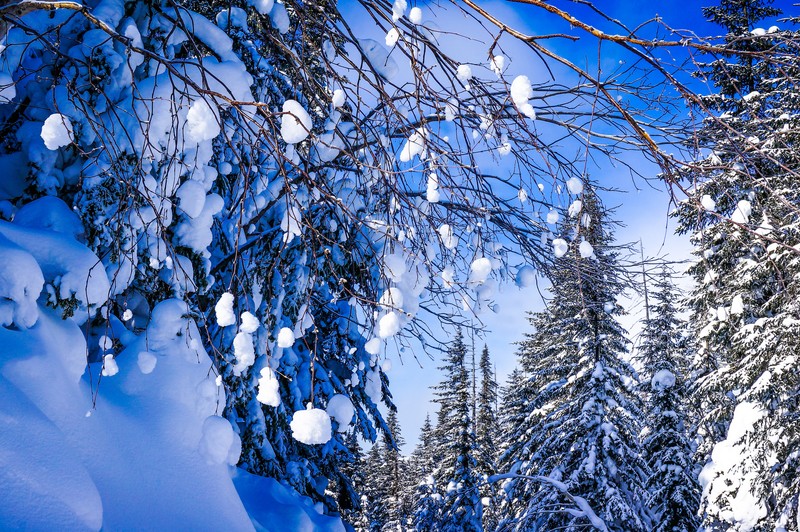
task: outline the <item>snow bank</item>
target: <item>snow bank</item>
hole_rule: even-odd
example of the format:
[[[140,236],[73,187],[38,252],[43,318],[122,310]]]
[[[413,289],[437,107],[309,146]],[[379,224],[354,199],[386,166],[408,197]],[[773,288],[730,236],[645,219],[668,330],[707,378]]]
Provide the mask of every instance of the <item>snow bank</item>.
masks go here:
[[[37,262],[31,255],[5,238],[0,235],[0,326],[13,324],[21,328],[29,328],[35,324],[39,315],[36,301],[44,285],[44,278]]]
[[[311,499],[300,495],[290,488],[285,486],[274,479],[255,476],[237,468],[233,478],[234,484],[256,530],[262,530],[280,532],[286,531],[309,532],[345,532],[345,527],[339,519],[321,514]]]
[[[0,220],[0,234],[30,254],[37,261],[46,282],[54,286],[59,297],[65,301],[75,296],[78,306],[75,315],[81,324],[97,308],[105,303],[109,296],[111,286],[103,265],[96,255],[86,247],[70,238],[64,238],[62,233],[25,227]]]
[[[238,472],[235,487],[229,467],[237,462],[242,444],[230,423],[219,415],[225,399],[186,303],[173,299],[154,306],[145,332],[118,337],[110,331],[91,340],[104,354],[104,364],[96,363],[87,371],[87,342],[77,318],[62,318],[59,312],[35,302],[45,282],[59,272],[64,279],[80,274],[92,299],[93,283],[98,283],[90,271],[98,259],[74,239],[69,224],[58,231],[18,226],[4,222],[0,228],[0,315],[11,314],[0,326],[0,466],[0,522],[7,528],[38,530],[162,529],[167,530],[286,530],[287,523],[295,530],[345,530],[340,520],[318,514],[310,500],[275,482]],[[330,419],[325,411],[316,410],[304,427],[309,442],[330,439]],[[346,424],[347,404],[336,398],[331,408],[337,420]],[[258,323],[248,315],[242,315],[242,327],[251,331]],[[105,376],[97,382],[102,366]]]

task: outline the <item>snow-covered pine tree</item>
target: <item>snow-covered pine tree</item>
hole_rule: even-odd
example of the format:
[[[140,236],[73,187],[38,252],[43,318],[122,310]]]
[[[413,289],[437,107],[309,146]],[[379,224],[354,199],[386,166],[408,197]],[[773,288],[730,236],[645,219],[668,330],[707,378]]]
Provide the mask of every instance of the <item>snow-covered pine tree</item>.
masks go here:
[[[438,491],[435,482],[434,475],[437,465],[435,458],[436,433],[428,414],[420,431],[419,442],[412,454],[411,461],[409,484],[412,504],[412,521],[414,530],[422,531],[433,530],[439,521],[439,515],[441,499],[441,495]]]
[[[494,371],[488,345],[484,345],[481,354],[479,363],[480,379],[480,389],[477,396],[476,417],[476,470],[483,480],[480,491],[482,502],[486,500],[489,504],[483,506],[483,526],[485,530],[495,530],[497,523],[497,505],[496,486],[487,482],[488,477],[497,473],[497,446],[499,435],[497,416],[498,385],[495,379]]]
[[[702,64],[697,75],[714,82],[719,92],[702,98],[701,117],[703,112],[708,114],[697,134],[697,144],[711,154],[692,163],[686,171],[686,179],[693,185],[691,196],[675,211],[679,221],[678,232],[691,234],[698,262],[688,270],[698,284],[689,300],[698,348],[693,366],[699,389],[697,409],[702,415],[700,453],[707,454],[715,442],[724,439],[735,404],[719,382],[716,371],[737,358],[731,351],[741,302],[750,298],[769,298],[773,288],[749,272],[745,275],[732,275],[737,267],[759,264],[766,244],[760,245],[752,230],[764,221],[764,232],[771,222],[765,217],[760,201],[755,201],[754,179],[772,164],[767,159],[746,155],[746,139],[764,138],[769,130],[776,131],[783,125],[774,110],[770,111],[761,92],[772,93],[767,80],[777,74],[777,64],[747,56],[722,56],[707,64]],[[704,12],[709,19],[722,25],[729,32],[724,40],[731,49],[743,52],[754,52],[767,46],[772,37],[751,35],[751,31],[760,20],[780,13],[766,0],[725,0],[718,6],[705,8]]]
[[[387,496],[387,487],[389,479],[387,477],[387,468],[383,465],[384,444],[380,442],[374,444],[367,454],[365,473],[365,482],[362,500],[363,501],[366,526],[361,532],[381,532],[388,519]]]
[[[733,62],[721,57],[703,69],[717,85],[719,93],[702,99],[707,111],[696,142],[709,156],[697,161],[686,170],[694,191],[678,210],[681,231],[692,233],[698,261],[690,270],[698,285],[690,300],[698,347],[697,367],[701,375],[697,382],[700,445],[698,457],[705,466],[700,478],[704,487],[702,509],[706,526],[711,530],[780,528],[797,519],[798,497],[795,454],[799,443],[794,421],[799,387],[795,360],[798,319],[795,280],[798,270],[796,252],[800,199],[797,192],[798,144],[798,47],[800,40],[796,31],[757,28],[777,13],[767,1],[727,2],[706,11],[712,20],[722,24],[732,45],[750,50],[770,49],[768,58],[750,56]]]
[[[593,188],[588,185],[573,188],[581,203],[571,207],[573,217],[560,227],[565,237],[555,244],[562,248],[551,270],[551,297],[544,312],[532,314],[533,338],[522,346],[535,348],[523,355],[535,382],[542,384],[536,401],[531,401],[528,412],[534,423],[515,429],[515,434],[524,435],[526,456],[504,457],[504,462],[516,464],[511,471],[530,477],[547,477],[563,483],[568,493],[584,499],[610,530],[626,532],[651,529],[650,517],[646,505],[646,465],[642,459],[639,438],[642,412],[639,399],[631,388],[637,379],[636,371],[623,359],[629,342],[615,317],[623,311],[615,301],[623,287],[618,264],[618,251],[613,248],[608,216]],[[516,478],[511,482],[527,486],[507,489],[515,501],[500,527],[504,530],[581,530],[590,524],[552,485],[529,478]]]
[[[526,430],[525,420],[529,410],[528,405],[534,398],[528,396],[526,388],[527,379],[519,367],[515,367],[509,375],[506,382],[500,389],[500,401],[498,412],[499,435],[497,445],[497,471],[502,474],[511,471],[519,456],[518,445],[523,439],[524,432],[519,434],[520,429]]]
[[[435,435],[435,457],[439,464],[434,474],[435,483],[442,491],[442,500],[437,522],[432,530],[448,531],[481,531],[482,510],[479,490],[480,482],[477,470],[475,436],[470,415],[472,407],[470,399],[471,382],[466,364],[467,348],[460,327],[448,348],[444,365],[440,369],[445,377],[436,387],[436,401],[439,405]]]
[[[649,317],[644,322],[636,357],[643,368],[643,388],[646,398],[645,420],[646,433],[642,447],[650,475],[646,483],[649,491],[648,505],[653,515],[653,532],[695,532],[700,526],[698,515],[700,492],[693,461],[694,450],[685,409],[686,383],[681,370],[685,368],[686,342],[684,337],[686,325],[678,316],[677,295],[668,272],[665,268],[658,278],[650,298]]]
[[[407,464],[400,452],[400,448],[405,442],[402,436],[396,410],[391,410],[387,417],[387,426],[389,430],[384,437],[384,444],[382,448],[382,466],[384,470],[381,480],[385,482],[383,495],[386,514],[386,521],[381,530],[402,532],[407,529],[408,520],[412,513],[410,507],[411,502],[407,497],[406,483],[407,479]]]
[[[357,529],[363,529],[367,527],[366,508],[362,503],[361,498],[365,491],[366,477],[366,464],[362,449],[355,431],[347,434],[345,440],[351,459],[342,463],[341,470],[349,481],[349,485],[357,496],[356,500],[352,502],[352,496],[344,497],[342,495],[346,487],[339,487],[336,491],[339,496],[338,504],[343,520],[349,523]]]

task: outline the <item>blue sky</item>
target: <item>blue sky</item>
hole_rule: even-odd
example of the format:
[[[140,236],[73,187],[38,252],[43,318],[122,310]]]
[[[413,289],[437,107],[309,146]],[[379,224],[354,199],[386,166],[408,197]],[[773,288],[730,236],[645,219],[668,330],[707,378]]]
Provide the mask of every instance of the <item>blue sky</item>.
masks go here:
[[[668,222],[669,198],[656,181],[646,182],[635,180],[622,168],[599,163],[588,169],[593,179],[599,180],[604,186],[618,188],[621,192],[609,193],[603,198],[608,206],[617,206],[616,217],[622,224],[615,232],[620,243],[641,241],[646,256],[660,256],[672,261],[689,260],[690,246],[687,238],[674,235],[672,225]],[[406,445],[402,451],[409,454],[416,443],[420,428],[428,412],[435,419],[436,405],[431,402],[433,394],[430,388],[440,380],[439,360],[432,360],[418,349],[411,349],[401,353],[388,353],[393,362],[389,377]],[[541,297],[536,287],[521,289],[513,285],[502,285],[496,300],[500,308],[498,313],[480,315],[487,333],[475,339],[477,353],[486,342],[494,359],[501,384],[516,363],[515,345],[529,328],[525,312],[539,310],[542,306]],[[656,0],[645,2],[630,0],[603,0],[595,3],[606,13],[632,29],[658,15],[672,28],[690,30],[700,35],[719,35],[723,30],[703,20],[701,7],[713,4],[712,0],[694,1]],[[528,34],[546,34],[560,32],[582,35],[561,20],[535,7],[503,1],[478,2],[507,24]],[[481,32],[471,30],[467,20],[437,6],[438,2],[416,2],[409,0],[409,7],[417,5],[424,10],[424,20],[432,20],[443,29],[453,28],[460,33],[455,57],[465,62],[477,62],[486,57],[486,39],[476,38]],[[519,74],[527,74],[532,80],[548,74],[539,60],[517,42],[505,38],[501,44],[510,61],[508,80]],[[578,41],[557,40],[546,45],[578,65],[597,70],[597,41],[585,36]],[[620,27],[601,19],[584,6],[562,1],[553,3],[584,21],[609,33],[621,33]],[[644,310],[639,295],[629,293],[622,303],[629,313],[623,324],[635,335]],[[622,61],[633,60],[628,54],[605,43],[602,48],[602,69],[610,73]],[[627,160],[645,175],[657,176],[659,170],[639,154]],[[364,33],[358,36],[383,41],[383,34],[371,20],[357,26]],[[640,31],[642,36],[651,37],[658,27],[652,23]],[[779,1],[774,4],[790,13],[791,2]],[[346,14],[353,4],[348,1],[341,4],[342,11]],[[665,54],[664,60],[682,61],[682,57]],[[689,80],[699,92],[705,90],[698,82]],[[680,281],[684,288],[690,287],[687,278]],[[669,54],[682,54],[680,49]]]

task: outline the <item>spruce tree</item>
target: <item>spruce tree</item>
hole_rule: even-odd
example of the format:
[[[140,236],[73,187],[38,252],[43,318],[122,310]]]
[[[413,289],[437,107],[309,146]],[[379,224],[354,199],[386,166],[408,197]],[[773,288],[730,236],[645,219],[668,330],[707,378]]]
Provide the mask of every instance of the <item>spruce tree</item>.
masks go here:
[[[345,443],[351,460],[342,463],[341,467],[342,475],[349,481],[347,485],[336,486],[340,511],[343,519],[357,528],[365,526],[365,508],[362,504],[361,498],[365,490],[366,478],[365,472],[366,466],[361,447],[355,432],[351,432],[346,435]],[[348,485],[356,493],[355,498],[349,495],[345,496]]]
[[[685,382],[681,369],[685,367],[686,343],[683,336],[684,323],[678,318],[677,297],[668,273],[665,269],[658,279],[649,310],[649,318],[645,320],[637,357],[643,368],[644,388],[647,399],[646,408],[646,436],[642,445],[650,476],[647,482],[649,492],[648,505],[653,515],[654,532],[694,532],[700,524],[697,514],[699,506],[700,491],[693,465],[693,446],[688,433],[689,427],[684,407],[685,397]]]
[[[699,261],[689,270],[698,285],[690,298],[698,350],[694,367],[698,377],[693,396],[697,398],[699,458],[704,467],[700,477],[704,487],[702,506],[706,527],[712,530],[739,528],[775,529],[797,520],[796,457],[798,441],[795,419],[800,383],[793,363],[797,349],[798,313],[795,280],[799,270],[795,247],[798,236],[798,196],[796,170],[800,161],[798,146],[798,97],[795,89],[800,78],[797,32],[784,30],[756,31],[756,26],[778,13],[769,2],[751,0],[722,4],[705,12],[727,30],[730,46],[770,49],[770,59],[717,60],[707,68],[720,93],[702,99],[708,113],[696,141],[709,155],[691,164],[686,176],[694,185],[692,193],[677,211],[681,231],[691,234]]]
[[[640,433],[641,405],[630,385],[638,380],[635,371],[624,359],[628,342],[624,331],[615,318],[623,312],[615,302],[623,287],[606,213],[594,191],[586,186],[576,228],[564,225],[561,230],[572,238],[565,253],[556,259],[551,272],[552,296],[545,310],[530,316],[534,331],[521,346],[521,355],[536,391],[528,404],[525,421],[510,431],[525,441],[506,453],[502,462],[514,464],[511,471],[529,477],[543,476],[562,482],[571,495],[582,497],[612,531],[649,530],[650,519],[645,503],[646,465],[641,457]],[[512,499],[500,528],[504,530],[582,530],[590,523],[580,512],[574,512],[566,499],[548,483],[540,483],[528,478],[517,478],[505,487]]]
[[[415,530],[433,530],[440,519],[438,515],[440,504],[441,496],[437,491],[433,474],[437,466],[434,456],[436,434],[428,414],[420,431],[419,442],[412,454],[409,476],[409,483],[412,505],[411,509],[413,526]]]
[[[407,519],[410,513],[409,502],[406,498],[406,464],[400,452],[400,447],[405,443],[401,435],[401,430],[397,416],[396,410],[392,410],[387,417],[387,426],[389,430],[385,435],[382,456],[382,467],[384,472],[381,477],[383,482],[386,482],[383,493],[385,499],[383,503],[386,509],[386,521],[381,530],[392,531],[401,531],[405,529]]]
[[[440,464],[434,474],[435,482],[442,490],[442,499],[439,520],[434,529],[444,531],[476,531],[481,530],[482,511],[479,490],[480,481],[477,472],[475,436],[471,419],[470,380],[466,363],[467,349],[460,327],[449,347],[444,366],[440,368],[444,373],[444,380],[436,386],[436,400],[439,404],[435,454]]]
[[[488,477],[497,473],[497,444],[499,436],[499,429],[496,410],[498,387],[495,377],[488,346],[484,344],[479,363],[479,368],[481,379],[480,390],[477,396],[476,421],[476,455],[477,471],[483,482],[480,490],[482,502],[486,500],[489,504],[483,508],[483,524],[485,530],[493,530],[496,526],[497,505],[496,486],[487,483]]]

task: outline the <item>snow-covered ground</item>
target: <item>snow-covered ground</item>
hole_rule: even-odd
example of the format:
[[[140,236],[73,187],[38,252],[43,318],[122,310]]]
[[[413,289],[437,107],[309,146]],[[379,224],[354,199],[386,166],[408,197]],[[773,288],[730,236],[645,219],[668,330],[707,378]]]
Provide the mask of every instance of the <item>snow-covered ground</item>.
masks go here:
[[[153,309],[148,323],[135,323],[140,317],[128,312],[128,324],[111,317],[108,323],[109,334],[86,340],[81,327],[88,315],[105,302],[101,294],[108,293],[109,280],[95,255],[73,237],[74,216],[59,199],[49,198],[31,203],[15,223],[0,222],[0,477],[0,522],[4,529],[49,530],[169,530],[345,530],[339,520],[321,514],[321,508],[275,480],[257,477],[236,468],[241,444],[229,421],[221,416],[225,397],[184,302],[172,299],[160,303]],[[78,304],[73,316],[68,317],[44,304],[57,285],[63,300],[74,294]],[[97,362],[87,366],[88,353],[98,353]]]

